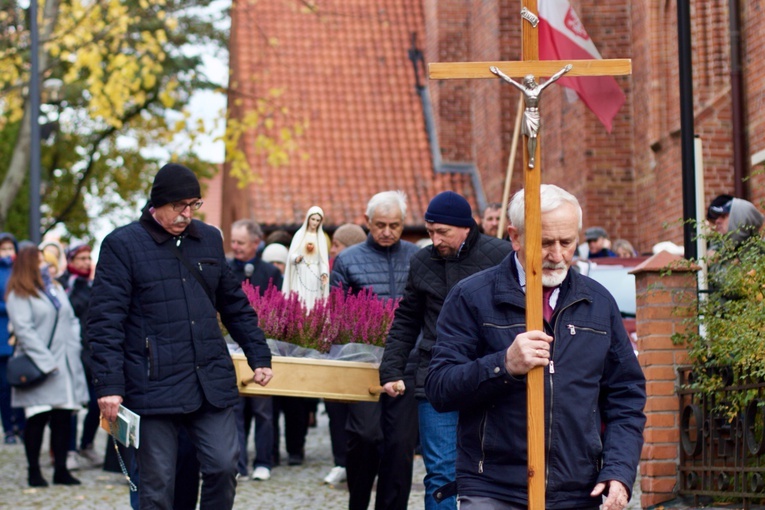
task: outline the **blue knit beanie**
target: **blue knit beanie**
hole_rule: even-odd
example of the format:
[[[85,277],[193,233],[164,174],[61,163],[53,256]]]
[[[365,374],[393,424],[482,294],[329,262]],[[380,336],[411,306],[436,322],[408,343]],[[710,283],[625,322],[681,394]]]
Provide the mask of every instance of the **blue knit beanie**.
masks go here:
[[[471,227],[475,225],[471,207],[465,198],[458,194],[452,191],[444,191],[435,196],[430,202],[424,217],[425,221],[431,223],[440,223],[448,225],[463,227]]]

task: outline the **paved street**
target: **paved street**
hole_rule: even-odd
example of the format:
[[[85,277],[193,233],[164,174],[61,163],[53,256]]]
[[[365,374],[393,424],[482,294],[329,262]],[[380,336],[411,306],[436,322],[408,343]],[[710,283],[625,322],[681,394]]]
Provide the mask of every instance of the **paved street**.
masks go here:
[[[347,508],[347,484],[331,487],[323,484],[322,480],[332,466],[332,462],[327,417],[320,404],[317,428],[309,429],[306,447],[306,462],[301,466],[283,466],[275,468],[269,481],[257,482],[246,479],[239,482],[234,508],[238,510],[286,510],[301,509],[342,510]],[[129,490],[123,475],[96,469],[79,470],[73,473],[82,481],[82,486],[72,487],[55,485],[40,489],[28,487],[26,481],[26,462],[22,444],[12,445],[0,445],[0,508],[11,508],[15,510],[49,509],[118,510],[129,510]],[[421,457],[416,457],[409,510],[422,510],[424,490],[422,480],[425,472]],[[97,436],[97,446],[99,453],[105,450],[105,433],[100,430]],[[636,494],[628,508],[639,509],[639,487],[635,486]],[[43,474],[48,481],[52,482],[52,468],[43,463]],[[282,439],[282,459],[287,458]],[[254,455],[250,445],[250,459]],[[373,508],[374,493],[370,507]]]
[[[319,406],[318,427],[310,429],[306,447],[306,461],[303,466],[284,466],[273,469],[271,480],[263,482],[240,479],[234,508],[244,510],[276,510],[307,509],[340,510],[347,508],[347,484],[333,488],[323,484],[322,480],[332,466],[327,416]],[[11,508],[15,510],[47,509],[130,510],[127,484],[123,476],[98,469],[79,470],[73,473],[82,481],[82,486],[70,487],[55,485],[43,489],[28,488],[26,481],[26,462],[22,445],[0,445],[0,508]],[[418,457],[415,461],[415,473],[409,508],[413,510],[422,510],[424,489],[422,482],[424,466]],[[105,433],[98,431],[98,451],[103,452],[105,447]],[[48,481],[52,482],[52,467],[43,467],[43,474]],[[281,458],[286,459],[287,455],[283,450]]]

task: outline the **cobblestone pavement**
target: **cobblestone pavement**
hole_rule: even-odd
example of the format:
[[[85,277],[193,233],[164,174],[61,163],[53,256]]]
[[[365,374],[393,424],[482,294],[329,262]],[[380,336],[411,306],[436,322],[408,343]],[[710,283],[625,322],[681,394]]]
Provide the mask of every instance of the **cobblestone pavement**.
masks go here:
[[[323,484],[322,480],[333,466],[328,427],[328,419],[321,405],[317,427],[309,429],[306,447],[306,462],[301,466],[282,466],[272,469],[272,478],[267,481],[253,481],[248,478],[239,481],[234,508],[238,510],[281,510],[304,509],[340,510],[347,508],[348,493],[346,483],[333,487]],[[83,483],[75,487],[55,485],[45,488],[28,488],[27,483],[26,461],[22,444],[12,445],[0,445],[0,508],[16,510],[47,509],[129,510],[129,491],[124,475],[96,469],[79,470],[72,473]],[[411,491],[409,509],[423,510],[424,487],[422,481],[425,472],[421,457],[415,460],[414,482]],[[99,430],[97,437],[97,451],[104,453],[106,434]],[[52,482],[52,467],[43,467],[43,474],[48,481]],[[282,459],[287,458],[286,452],[282,451]]]
[[[306,447],[306,462],[301,466],[282,466],[273,468],[271,480],[261,482],[244,479],[239,481],[234,508],[238,510],[284,510],[303,509],[342,510],[347,508],[347,487],[345,483],[332,488],[321,482],[332,466],[332,460],[327,417],[320,405],[317,427],[309,429]],[[124,475],[104,471],[100,469],[82,469],[73,473],[83,482],[81,486],[74,487],[53,485],[47,488],[28,488],[26,481],[26,461],[22,444],[12,445],[0,445],[0,509],[27,510],[38,509],[129,510],[129,491]],[[425,471],[422,459],[416,456],[412,488],[409,503],[409,510],[422,510],[424,493],[422,481]],[[96,450],[104,453],[106,434],[99,429]],[[628,509],[639,509],[639,484],[635,484],[637,491]],[[45,466],[42,473],[50,483],[52,479],[52,468]],[[282,458],[287,459],[286,452],[282,451]],[[670,508],[688,508],[683,505]],[[374,506],[374,495],[370,509]],[[253,452],[250,445],[250,459]]]

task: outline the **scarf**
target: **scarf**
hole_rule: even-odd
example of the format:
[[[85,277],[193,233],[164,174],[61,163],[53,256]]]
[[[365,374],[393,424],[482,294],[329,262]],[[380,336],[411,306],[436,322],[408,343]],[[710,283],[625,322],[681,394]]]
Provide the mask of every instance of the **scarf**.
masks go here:
[[[89,279],[91,274],[91,270],[89,267],[89,269],[85,271],[79,270],[72,265],[71,264],[67,264],[67,271],[72,275]]]
[[[61,307],[61,303],[56,294],[56,289],[53,281],[49,273],[47,265],[41,269],[41,273],[44,285],[43,291],[50,300],[56,309],[58,311]]]

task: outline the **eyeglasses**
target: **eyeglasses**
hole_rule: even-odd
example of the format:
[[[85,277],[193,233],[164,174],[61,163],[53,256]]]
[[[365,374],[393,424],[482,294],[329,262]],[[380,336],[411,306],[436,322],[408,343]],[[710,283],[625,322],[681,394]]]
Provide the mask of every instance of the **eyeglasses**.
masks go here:
[[[180,213],[184,211],[187,207],[193,211],[200,209],[203,204],[203,200],[199,200],[195,201],[186,203],[182,202],[176,202],[172,203],[172,207],[175,212]]]

